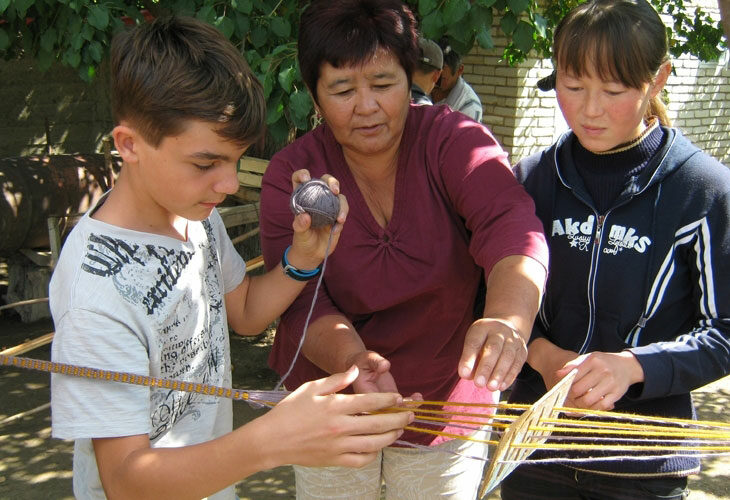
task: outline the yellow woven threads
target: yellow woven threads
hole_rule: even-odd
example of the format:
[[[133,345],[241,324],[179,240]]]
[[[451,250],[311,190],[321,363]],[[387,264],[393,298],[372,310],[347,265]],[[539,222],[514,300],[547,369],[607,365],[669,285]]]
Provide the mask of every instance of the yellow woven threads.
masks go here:
[[[410,426],[405,426],[404,429],[422,433],[430,434],[440,436],[467,441],[475,442],[480,443],[491,445],[496,445],[500,442],[492,440],[485,440],[476,438],[469,436],[462,435],[429,429],[421,428]]]
[[[534,443],[520,442],[509,445],[514,448],[552,450],[581,450],[594,451],[598,450],[611,451],[675,451],[693,451],[700,452],[723,451],[725,452],[730,451],[730,447],[726,446],[708,446],[676,445],[640,445],[618,444],[614,445],[608,444],[588,444],[566,443]]]
[[[585,427],[567,426],[531,426],[529,430],[537,431],[564,432],[574,434],[609,435],[615,435],[625,437],[631,436],[646,437],[689,438],[730,439],[730,432],[725,432],[716,430],[712,430],[672,428],[653,426],[645,426],[637,425],[630,427],[625,425],[612,429],[591,426],[599,422],[586,422]]]
[[[528,409],[530,405],[522,404],[492,403],[457,402],[439,401],[427,400],[429,401],[402,401],[402,407],[415,406],[421,409],[426,406],[440,406],[457,405],[463,407],[474,407],[485,408],[502,409],[506,408],[515,409]]]

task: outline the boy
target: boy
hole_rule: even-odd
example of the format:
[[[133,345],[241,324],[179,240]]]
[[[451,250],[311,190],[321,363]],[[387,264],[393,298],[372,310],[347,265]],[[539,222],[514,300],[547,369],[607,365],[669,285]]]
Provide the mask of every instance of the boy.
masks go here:
[[[84,217],[68,237],[50,286],[51,307],[57,333],[51,350],[54,361],[219,386],[231,386],[228,323],[239,333],[258,333],[277,317],[302,289],[323,259],[330,228],[311,229],[308,214],[295,217],[293,243],[280,265],[255,279],[245,274],[245,264],[233,248],[215,206],[238,188],[236,163],[248,146],[261,138],[266,109],[262,89],[235,48],[212,27],[193,19],[167,17],[117,35],[111,47],[112,106],[116,125],[112,133],[124,166],[115,187]],[[359,415],[399,403],[398,394],[332,395],[353,381],[358,373],[352,369],[301,388],[258,419],[233,431],[230,399],[57,375],[52,376],[53,436],[74,440],[74,491],[76,498],[236,498],[232,484],[257,471],[288,463],[360,466],[375,458],[374,452],[394,441],[413,414]],[[348,210],[343,197],[334,236],[336,241]],[[306,181],[310,176],[304,169],[293,174],[293,185]],[[325,179],[337,194],[339,184],[331,177]]]

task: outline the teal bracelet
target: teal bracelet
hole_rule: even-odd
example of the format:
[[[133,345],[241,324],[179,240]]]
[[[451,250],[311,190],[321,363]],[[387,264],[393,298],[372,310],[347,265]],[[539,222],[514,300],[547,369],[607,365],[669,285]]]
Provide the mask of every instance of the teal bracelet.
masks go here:
[[[289,263],[287,256],[291,246],[288,246],[283,254],[281,262],[284,273],[288,276],[298,281],[307,281],[316,276],[321,272],[322,265],[321,264],[313,270],[302,270],[295,267]]]

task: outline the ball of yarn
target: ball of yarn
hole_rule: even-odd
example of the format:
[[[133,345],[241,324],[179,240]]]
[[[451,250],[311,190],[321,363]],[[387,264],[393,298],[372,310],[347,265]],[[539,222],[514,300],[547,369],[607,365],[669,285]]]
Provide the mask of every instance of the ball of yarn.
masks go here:
[[[339,213],[340,205],[339,198],[333,193],[325,182],[319,179],[313,179],[299,185],[292,194],[290,202],[290,207],[295,215],[307,212],[311,217],[311,227],[315,228],[334,224]]]

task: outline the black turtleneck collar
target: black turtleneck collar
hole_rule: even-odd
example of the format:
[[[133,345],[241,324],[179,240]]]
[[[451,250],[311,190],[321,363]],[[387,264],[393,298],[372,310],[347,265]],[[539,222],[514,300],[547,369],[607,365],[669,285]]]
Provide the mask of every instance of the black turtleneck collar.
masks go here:
[[[634,140],[618,146],[608,152],[594,153],[584,148],[577,139],[572,142],[571,152],[573,161],[587,189],[600,213],[604,213],[615,201],[630,181],[641,173],[662,145],[665,134],[663,129],[659,125],[655,118],[640,136]]]

